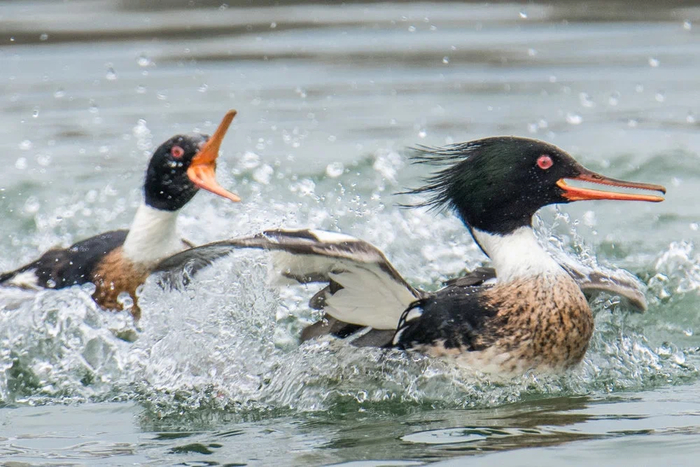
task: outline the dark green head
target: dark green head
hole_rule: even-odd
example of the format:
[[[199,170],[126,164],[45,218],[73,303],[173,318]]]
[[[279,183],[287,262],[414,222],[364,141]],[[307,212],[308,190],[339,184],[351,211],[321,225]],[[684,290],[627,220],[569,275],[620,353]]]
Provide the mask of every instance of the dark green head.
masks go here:
[[[596,190],[572,187],[565,183],[565,179],[576,179],[601,184],[666,192],[662,186],[626,182],[608,178],[590,171],[578,163],[568,154],[554,145],[533,139],[514,137],[491,137],[466,143],[456,144],[441,148],[419,148],[413,158],[415,162],[443,166],[441,170],[426,179],[426,185],[409,193],[430,193],[430,199],[420,205],[436,207],[446,206],[455,210],[467,226],[488,232],[502,235],[531,224],[531,218],[537,210],[546,205],[588,199],[605,199],[661,201],[662,197],[621,193],[613,193]]]

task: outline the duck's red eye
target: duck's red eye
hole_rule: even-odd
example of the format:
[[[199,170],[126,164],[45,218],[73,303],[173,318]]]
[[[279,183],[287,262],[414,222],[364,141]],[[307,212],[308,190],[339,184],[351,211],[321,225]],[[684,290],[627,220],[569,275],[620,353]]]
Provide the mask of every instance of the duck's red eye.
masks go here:
[[[171,154],[174,158],[178,159],[182,157],[184,154],[184,149],[179,146],[173,146],[171,149]]]
[[[553,161],[549,155],[541,155],[537,160],[537,165],[540,169],[545,170],[549,169],[553,165]]]

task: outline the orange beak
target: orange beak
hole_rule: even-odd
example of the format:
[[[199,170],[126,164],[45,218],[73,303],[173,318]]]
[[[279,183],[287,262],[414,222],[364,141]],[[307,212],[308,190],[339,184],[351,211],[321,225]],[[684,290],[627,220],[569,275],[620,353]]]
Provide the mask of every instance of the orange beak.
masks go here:
[[[574,187],[566,184],[564,177],[557,182],[557,186],[564,191],[563,197],[570,201],[591,200],[622,200],[639,201],[660,202],[664,200],[662,196],[628,193],[618,193],[579,187]],[[653,191],[657,191],[665,194],[666,190],[664,186],[659,185],[625,181],[609,178],[581,167],[581,174],[569,179],[584,181],[602,185]]]
[[[234,109],[227,112],[222,121],[214,133],[210,138],[193,158],[187,172],[189,179],[198,187],[206,190],[235,202],[240,202],[241,200],[238,196],[226,190],[218,184],[215,177],[216,161],[221,144],[226,133],[231,123],[237,112]]]

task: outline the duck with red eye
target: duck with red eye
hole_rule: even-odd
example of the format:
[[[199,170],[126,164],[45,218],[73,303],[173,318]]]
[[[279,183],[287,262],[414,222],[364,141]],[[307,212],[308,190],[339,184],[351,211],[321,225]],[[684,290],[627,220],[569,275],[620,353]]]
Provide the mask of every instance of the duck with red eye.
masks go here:
[[[574,187],[567,184],[566,180],[577,180],[612,186],[659,190],[660,186],[627,182],[604,177],[585,168],[566,153],[557,147],[540,141],[513,137],[494,137],[454,146],[454,150],[438,152],[441,163],[456,162],[454,166],[440,171],[427,180],[433,184],[421,191],[433,193],[430,203],[443,205],[453,208],[470,228],[500,234],[511,232],[519,226],[528,225],[535,212],[545,205],[597,199],[624,200],[661,201],[658,196],[624,193],[614,193]],[[458,158],[457,147],[461,148],[473,157]],[[436,163],[435,157],[424,162]]]
[[[489,287],[449,286],[412,304],[401,316],[393,344],[406,349],[415,348],[436,355],[452,355],[477,368],[518,373],[529,369],[558,370],[570,367],[582,360],[593,330],[592,313],[580,289],[569,273],[542,248],[531,229],[532,217],[543,206],[583,200],[621,200],[659,202],[664,200],[661,196],[637,193],[622,193],[570,186],[567,181],[575,180],[616,187],[665,192],[664,186],[612,179],[588,170],[559,148],[541,141],[512,137],[495,137],[435,150],[427,150],[417,157],[418,162],[447,166],[426,180],[426,185],[412,192],[429,194],[430,198],[422,205],[451,208],[460,216],[480,247],[491,260],[496,273],[496,284]]]
[[[183,241],[177,233],[176,222],[179,211],[189,202],[201,188],[235,202],[241,201],[239,197],[221,187],[215,179],[216,161],[221,143],[236,113],[229,110],[212,137],[201,134],[179,135],[172,137],[157,148],[152,156],[147,169],[144,184],[144,200],[137,210],[130,229],[111,231],[79,242],[66,249],[52,249],[37,260],[14,271],[0,274],[0,286],[10,286],[32,289],[69,287],[77,284],[94,283],[96,287],[93,297],[105,309],[121,309],[119,295],[126,291],[134,301],[132,312],[137,319],[141,312],[136,302],[136,288],[141,285],[160,261],[192,246]]]
[[[421,291],[409,285],[376,247],[348,235],[316,230],[270,230],[254,236],[217,242],[176,254],[158,268],[171,271],[193,261],[205,265],[237,248],[260,248],[274,251],[275,270],[285,279],[301,283],[320,282],[328,285],[311,298],[310,307],[324,311],[324,318],[301,332],[303,340],[326,334],[352,339],[354,344],[397,348],[453,358],[465,366],[482,371],[516,374],[530,370],[561,371],[582,361],[593,331],[593,316],[582,290],[603,290],[632,298],[643,309],[644,296],[634,279],[626,281],[624,275],[603,273],[557,262],[538,241],[532,228],[532,215],[546,205],[583,200],[627,200],[661,202],[662,196],[638,193],[621,193],[569,186],[570,180],[666,193],[663,186],[617,180],[589,171],[561,149],[542,141],[513,137],[494,137],[438,148],[419,148],[413,161],[437,167],[421,187],[408,193],[429,196],[420,206],[453,210],[462,220],[483,252],[490,258],[492,269],[482,267],[470,275],[454,279],[437,292]]]

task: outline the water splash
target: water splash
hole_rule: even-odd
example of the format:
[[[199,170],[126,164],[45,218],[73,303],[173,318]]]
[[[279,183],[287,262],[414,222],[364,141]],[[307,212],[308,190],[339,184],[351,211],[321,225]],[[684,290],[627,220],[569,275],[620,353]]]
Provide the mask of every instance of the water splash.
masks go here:
[[[143,319],[136,326],[127,313],[108,313],[98,309],[90,298],[90,290],[82,288],[41,292],[14,300],[0,299],[0,403],[50,403],[70,401],[137,400],[155,417],[174,417],[203,411],[243,413],[275,410],[316,411],[349,406],[366,409],[394,403],[452,407],[492,406],[542,395],[578,395],[642,389],[697,379],[697,356],[691,346],[667,344],[665,335],[652,332],[668,322],[656,315],[658,303],[642,318],[618,312],[619,304],[603,296],[594,302],[597,329],[583,365],[563,376],[529,374],[507,381],[464,370],[448,360],[431,359],[417,354],[373,349],[356,349],[341,341],[321,340],[298,345],[299,329],[319,318],[318,312],[308,309],[307,301],[317,288],[296,286],[280,290],[267,286],[268,257],[262,252],[242,252],[221,261],[178,291],[164,291],[151,278],[139,293]],[[390,208],[396,200],[383,194],[398,189],[397,172],[406,169],[404,157],[392,151],[377,151],[339,179],[325,172],[299,180],[288,174],[273,184],[258,180],[259,158],[249,155],[234,171],[237,185],[249,193],[247,205],[221,205],[204,196],[197,212],[183,215],[181,226],[187,237],[208,240],[251,233],[276,226],[311,226],[352,233],[377,245],[412,284],[428,289],[438,288],[443,280],[484,263],[485,259],[460,222],[451,215],[437,215],[422,209],[405,210]],[[654,270],[648,281],[652,296],[661,299],[694,292],[700,280],[697,254],[690,243],[677,243],[651,264],[638,264],[640,270]],[[535,227],[548,250],[567,255],[587,265],[596,265],[595,247],[584,243],[568,215],[554,212],[554,222],[537,220]]]

